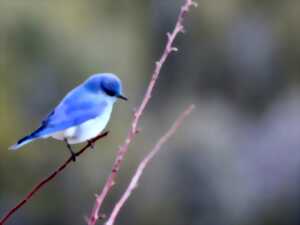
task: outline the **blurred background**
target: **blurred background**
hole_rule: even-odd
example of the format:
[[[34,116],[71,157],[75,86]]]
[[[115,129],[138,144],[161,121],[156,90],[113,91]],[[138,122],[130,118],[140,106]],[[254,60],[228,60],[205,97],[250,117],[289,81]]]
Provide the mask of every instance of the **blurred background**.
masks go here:
[[[119,216],[117,224],[162,225],[214,225],[218,224],[247,225],[300,224],[300,25],[300,0],[277,1],[255,0],[201,0],[197,9],[192,9],[185,22],[187,32],[175,41],[180,52],[171,55],[161,72],[161,76],[152,99],[141,121],[142,131],[131,146],[113,192],[106,201],[102,213],[109,214],[114,202],[120,197],[138,163],[186,106],[193,102],[198,107],[171,141],[165,146],[145,171],[139,186]],[[0,211],[1,215],[13,206],[42,178],[48,174],[69,156],[64,144],[54,140],[43,140],[27,145],[18,152],[8,151],[8,147],[21,137],[38,127],[41,120],[60,100],[68,91],[95,72],[112,72],[118,74],[123,81],[124,91],[129,98],[129,102],[119,102],[114,109],[111,121],[107,129],[112,131],[108,137],[97,143],[96,150],[87,152],[15,214],[7,224],[21,225],[32,224],[52,225],[85,224],[84,217],[88,215],[94,203],[94,194],[99,191],[110,171],[117,147],[122,143],[129,128],[133,110],[140,102],[155,64],[165,44],[167,32],[173,28],[182,0],[154,0],[150,1],[126,0],[113,1],[109,0],[40,1],[0,0],[0,118],[1,122],[0,143]]]

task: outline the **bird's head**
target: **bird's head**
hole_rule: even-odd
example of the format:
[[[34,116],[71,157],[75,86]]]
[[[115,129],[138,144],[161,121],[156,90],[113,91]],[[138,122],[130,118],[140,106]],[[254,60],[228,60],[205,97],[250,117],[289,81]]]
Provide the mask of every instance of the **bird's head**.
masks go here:
[[[85,87],[89,89],[91,91],[99,93],[100,92],[106,95],[107,96],[114,98],[119,98],[125,100],[129,100],[123,95],[122,90],[122,85],[121,81],[115,74],[107,73],[103,73],[101,74],[96,74],[91,76],[85,83]]]

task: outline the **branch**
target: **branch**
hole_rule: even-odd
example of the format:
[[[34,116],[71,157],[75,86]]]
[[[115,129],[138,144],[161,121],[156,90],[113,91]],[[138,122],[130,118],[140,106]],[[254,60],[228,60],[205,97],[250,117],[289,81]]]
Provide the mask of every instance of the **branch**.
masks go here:
[[[119,212],[132,193],[135,188],[137,188],[139,180],[145,168],[153,157],[158,153],[162,146],[163,145],[172,137],[177,130],[182,124],[188,115],[189,116],[192,111],[195,107],[194,105],[190,105],[176,120],[171,127],[158,141],[153,148],[148,154],[140,163],[126,190],[120,199],[116,204],[108,220],[105,225],[113,225],[115,222],[117,215],[118,217]]]
[[[7,220],[19,209],[25,204],[38,192],[48,183],[53,179],[67,167],[70,163],[71,162],[73,162],[72,157],[69,157],[66,161],[53,172],[47,177],[34,186],[34,187],[18,204],[7,212],[1,219],[0,221],[0,225],[4,225]],[[108,135],[109,132],[104,132],[106,133],[101,134],[92,140],[80,150],[76,153],[75,154],[76,157],[80,156],[84,151],[90,147],[92,147],[95,142],[102,138],[103,138]]]
[[[167,33],[167,42],[164,50],[160,58],[156,63],[155,68],[143,99],[137,110],[134,114],[132,123],[125,140],[123,144],[119,147],[116,158],[113,164],[111,173],[107,179],[105,184],[100,194],[96,196],[96,200],[93,207],[92,211],[88,220],[88,225],[95,225],[99,218],[99,214],[102,204],[115,182],[116,177],[126,154],[128,150],[129,145],[135,137],[139,131],[138,127],[140,119],[151,97],[162,67],[171,52],[174,52],[178,50],[173,44],[176,37],[180,32],[184,32],[184,28],[183,23],[184,18],[190,9],[191,6],[197,6],[197,4],[191,0],[185,0],[184,4],[181,8],[177,21],[172,33]]]

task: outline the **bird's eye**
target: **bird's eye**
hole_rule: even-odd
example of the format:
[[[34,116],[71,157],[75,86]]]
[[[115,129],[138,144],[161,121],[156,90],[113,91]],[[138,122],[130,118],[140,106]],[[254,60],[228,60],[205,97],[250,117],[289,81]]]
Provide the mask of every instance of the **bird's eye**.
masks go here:
[[[108,89],[104,89],[105,93],[110,96],[114,96],[117,94],[113,91]]]
[[[112,97],[117,95],[116,91],[113,89],[113,86],[105,84],[106,83],[102,83],[101,85],[102,89],[107,95],[112,96]]]

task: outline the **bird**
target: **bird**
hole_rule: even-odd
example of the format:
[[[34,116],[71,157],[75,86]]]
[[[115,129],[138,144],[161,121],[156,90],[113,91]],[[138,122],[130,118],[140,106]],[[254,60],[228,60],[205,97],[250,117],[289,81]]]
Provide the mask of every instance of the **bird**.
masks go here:
[[[122,82],[115,74],[109,73],[98,73],[91,76],[82,83],[69,92],[61,101],[42,121],[39,127],[30,134],[22,138],[15,144],[8,148],[12,150],[17,150],[29,143],[38,139],[51,137],[58,140],[65,142],[71,155],[73,161],[76,161],[76,155],[72,149],[71,144],[76,144],[89,141],[101,133],[108,123],[112,112],[113,106],[117,99],[128,100],[123,94],[122,89]]]

